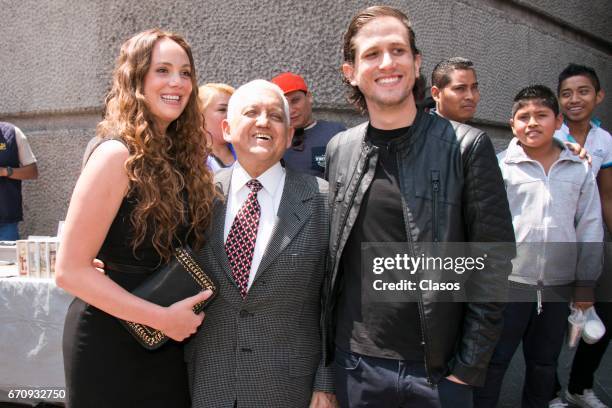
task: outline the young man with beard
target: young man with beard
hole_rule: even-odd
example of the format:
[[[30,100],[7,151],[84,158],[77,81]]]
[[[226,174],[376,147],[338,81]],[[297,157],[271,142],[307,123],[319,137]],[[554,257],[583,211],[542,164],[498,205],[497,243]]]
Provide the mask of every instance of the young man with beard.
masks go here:
[[[327,283],[325,321],[329,335],[327,339],[328,355],[335,351],[337,397],[342,407],[410,407],[471,407],[471,386],[482,385],[490,357],[502,328],[502,303],[446,303],[440,301],[442,293],[431,290],[419,290],[417,302],[363,302],[361,275],[361,244],[369,242],[403,242],[414,257],[420,242],[514,242],[511,218],[501,175],[491,142],[483,132],[418,110],[414,96],[422,94],[419,76],[421,57],[415,43],[415,35],[405,14],[391,7],[375,6],[360,11],[351,21],[344,38],[344,63],[342,67],[346,83],[350,88],[350,100],[369,115],[369,121],[336,135],[328,144],[326,173],[330,186],[331,223],[330,240],[330,275]],[[482,291],[503,286],[511,269],[510,258],[492,252],[489,256],[486,269],[470,278]]]

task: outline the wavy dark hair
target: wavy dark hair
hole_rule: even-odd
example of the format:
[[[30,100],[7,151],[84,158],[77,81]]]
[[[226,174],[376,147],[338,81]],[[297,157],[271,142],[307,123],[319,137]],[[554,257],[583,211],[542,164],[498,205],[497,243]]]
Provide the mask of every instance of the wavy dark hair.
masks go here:
[[[188,234],[195,248],[203,244],[205,231],[209,223],[216,194],[211,173],[205,164],[209,149],[203,136],[203,118],[201,113],[194,61],[190,47],[181,35],[156,29],[151,29],[135,35],[122,45],[113,75],[112,86],[105,100],[105,117],[97,126],[97,136],[103,139],[119,138],[126,144],[130,154],[125,164],[129,180],[129,197],[137,202],[130,218],[135,231],[132,242],[134,252],[147,237],[151,237],[153,246],[163,260],[168,260],[172,254],[174,242],[179,239],[177,230],[185,224],[188,228]],[[172,40],[184,49],[190,61],[192,90],[187,105],[179,117],[169,125],[165,134],[159,134],[144,95],[144,79],[150,68],[152,52],[155,44],[164,37]]]
[[[353,17],[343,38],[343,59],[345,63],[354,64],[355,60],[355,46],[353,39],[366,24],[379,17],[393,17],[399,20],[407,29],[409,43],[413,56],[421,54],[416,45],[415,33],[407,16],[399,10],[388,6],[371,6],[360,11]],[[347,99],[363,113],[367,113],[367,106],[365,97],[358,87],[351,85],[349,80],[342,74],[342,80],[344,84],[348,86],[348,90]],[[412,90],[414,97],[416,103],[420,102],[425,97],[426,79],[419,73]]]

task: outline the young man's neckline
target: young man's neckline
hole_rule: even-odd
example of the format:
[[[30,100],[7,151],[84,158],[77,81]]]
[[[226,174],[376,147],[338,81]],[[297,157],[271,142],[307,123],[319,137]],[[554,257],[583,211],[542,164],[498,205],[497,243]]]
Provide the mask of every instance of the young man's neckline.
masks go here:
[[[401,135],[406,133],[416,124],[419,119],[419,117],[425,114],[423,109],[417,108],[414,117],[406,124],[402,124],[398,126],[381,127],[371,120],[367,122],[366,133],[372,133],[379,136],[386,135]]]
[[[594,130],[600,127],[601,122],[595,118],[591,118],[588,123],[588,124],[582,145],[586,144],[589,134]],[[578,142],[575,136],[575,132],[572,132],[569,123],[565,119],[562,125],[566,126],[568,139],[573,142],[578,143]]]
[[[369,124],[366,134],[366,140],[370,141],[373,145],[390,144],[394,144],[399,142],[407,137],[412,126],[412,125],[399,128],[395,129],[379,129],[375,127],[371,124]]]
[[[381,130],[392,130],[410,126],[414,124],[419,110],[413,100],[411,100],[404,106],[393,108],[376,107],[374,110],[368,105],[370,124],[374,127]]]

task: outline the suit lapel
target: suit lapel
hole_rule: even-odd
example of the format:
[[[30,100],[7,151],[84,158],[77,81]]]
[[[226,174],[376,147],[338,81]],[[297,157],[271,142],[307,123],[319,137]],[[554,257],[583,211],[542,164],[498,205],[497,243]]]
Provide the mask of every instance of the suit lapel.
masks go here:
[[[254,283],[264,274],[266,270],[283,251],[294,238],[311,215],[312,209],[310,202],[314,193],[313,189],[298,175],[287,168],[284,188],[279,207],[276,223],[271,237],[263,256],[255,277]]]
[[[215,176],[215,180],[220,188],[224,196],[224,202],[219,205],[219,209],[215,213],[214,218],[212,221],[212,234],[210,243],[214,256],[234,286],[236,285],[234,280],[224,244],[224,234],[225,220],[227,208],[228,197],[233,170],[218,172]]]

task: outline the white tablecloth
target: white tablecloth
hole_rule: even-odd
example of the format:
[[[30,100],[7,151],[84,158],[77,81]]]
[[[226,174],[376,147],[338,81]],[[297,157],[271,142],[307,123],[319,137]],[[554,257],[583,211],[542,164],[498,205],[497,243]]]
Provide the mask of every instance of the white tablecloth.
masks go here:
[[[73,297],[57,287],[52,280],[12,277],[10,278],[0,278],[0,400],[4,399],[8,390],[14,389],[35,388],[46,389],[50,388],[57,389],[65,387],[61,342],[64,321],[68,306]]]

